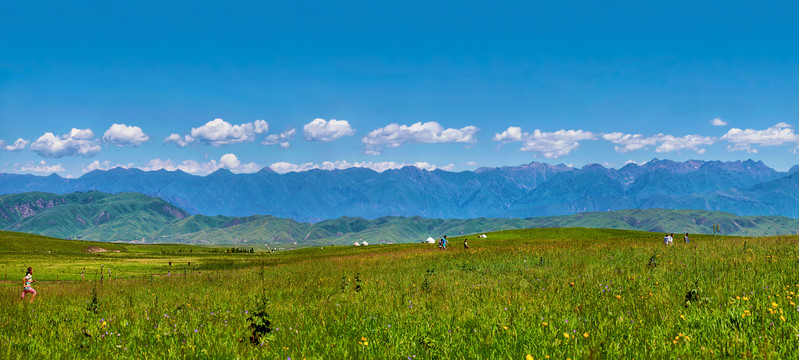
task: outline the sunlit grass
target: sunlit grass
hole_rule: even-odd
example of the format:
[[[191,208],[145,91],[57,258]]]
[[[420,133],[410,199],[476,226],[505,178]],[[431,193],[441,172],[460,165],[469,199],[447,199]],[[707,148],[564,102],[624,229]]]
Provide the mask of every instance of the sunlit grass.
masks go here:
[[[527,358],[642,358],[789,357],[799,348],[798,309],[795,296],[799,289],[799,237],[746,238],[694,237],[690,245],[663,246],[660,234],[611,230],[565,229],[539,229],[490,233],[488,239],[469,238],[470,250],[462,249],[462,238],[452,238],[447,252],[425,244],[312,248],[273,254],[125,252],[102,254],[9,253],[3,256],[3,271],[13,272],[15,282],[3,284],[0,293],[6,304],[0,308],[0,358],[330,358]],[[266,310],[272,331],[257,344],[251,344],[250,316],[261,293],[269,299]],[[25,265],[37,267],[37,280],[68,279],[72,282],[37,282],[38,295],[34,304],[16,302]],[[112,269],[112,277],[99,282],[99,265]],[[93,289],[97,290],[97,312],[89,311]],[[81,267],[87,266],[85,281],[79,281]]]

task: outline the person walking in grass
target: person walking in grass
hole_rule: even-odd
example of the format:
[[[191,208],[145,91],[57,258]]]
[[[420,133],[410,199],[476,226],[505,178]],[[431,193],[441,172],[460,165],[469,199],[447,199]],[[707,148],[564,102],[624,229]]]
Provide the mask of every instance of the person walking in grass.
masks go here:
[[[469,239],[465,238],[464,239],[464,243],[463,241],[464,249],[468,250],[469,248],[467,240]]]
[[[26,293],[31,293],[31,298],[30,302],[32,303],[37,293],[31,286],[32,283],[37,281],[33,277],[33,270],[30,266],[27,270],[26,276],[23,279],[23,290],[21,295],[20,300],[24,299]]]
[[[689,244],[689,237],[688,235],[690,234],[686,233],[684,237],[684,240],[686,244]]]
[[[446,250],[447,242],[447,237],[448,236],[444,235],[441,241],[442,243],[442,250]]]
[[[673,245],[673,233],[671,234],[667,234],[664,238],[664,244],[667,245]]]

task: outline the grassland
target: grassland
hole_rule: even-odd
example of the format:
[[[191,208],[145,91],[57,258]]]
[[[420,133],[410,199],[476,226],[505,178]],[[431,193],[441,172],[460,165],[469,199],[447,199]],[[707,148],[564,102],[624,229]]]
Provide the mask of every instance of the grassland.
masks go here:
[[[675,246],[664,247],[660,234],[632,231],[570,228],[517,230],[489,234],[489,239],[470,238],[470,250],[463,249],[462,238],[450,238],[451,249],[443,252],[428,244],[309,248],[276,253],[232,254],[195,247],[161,247],[118,245],[120,252],[85,254],[86,244],[70,246],[51,239],[49,244],[24,236],[13,240],[2,234],[2,270],[16,281],[0,286],[0,358],[267,358],[271,359],[408,358],[520,359],[533,358],[791,358],[799,349],[799,310],[794,301],[799,288],[799,236],[758,238],[696,236],[686,245],[678,238]],[[27,266],[35,267],[39,294],[33,304],[18,301],[21,279]],[[99,266],[113,270],[99,281]],[[252,342],[254,325],[265,331]],[[84,281],[79,280],[83,266],[88,267]]]

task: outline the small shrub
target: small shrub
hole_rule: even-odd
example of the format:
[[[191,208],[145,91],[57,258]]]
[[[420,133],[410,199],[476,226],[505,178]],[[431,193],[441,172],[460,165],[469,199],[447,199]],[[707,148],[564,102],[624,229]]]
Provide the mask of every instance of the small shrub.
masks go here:
[[[260,345],[262,342],[272,340],[272,326],[267,310],[268,304],[268,300],[263,293],[258,297],[256,308],[247,319],[250,324],[251,333],[249,340],[252,345]]]

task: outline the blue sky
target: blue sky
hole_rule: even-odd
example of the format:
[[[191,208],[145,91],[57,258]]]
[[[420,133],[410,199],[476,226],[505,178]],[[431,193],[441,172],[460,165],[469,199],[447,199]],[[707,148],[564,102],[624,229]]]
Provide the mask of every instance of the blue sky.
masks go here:
[[[0,4],[0,141],[0,172],[78,177],[87,171],[118,166],[148,169],[178,169],[202,175],[223,167],[236,172],[251,172],[267,166],[279,171],[360,166],[381,170],[406,164],[457,171],[538,161],[579,166],[594,162],[614,167],[653,159],[760,160],[782,171],[798,163],[799,83],[799,30],[793,16],[799,10],[793,2],[750,3],[605,1],[597,2],[364,2],[159,2],[46,2]]]

